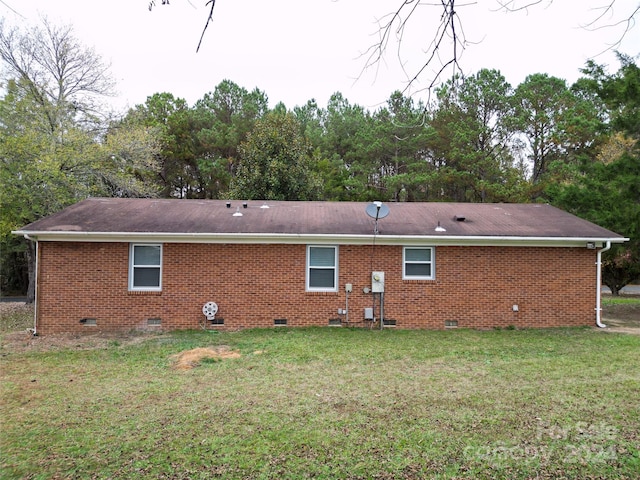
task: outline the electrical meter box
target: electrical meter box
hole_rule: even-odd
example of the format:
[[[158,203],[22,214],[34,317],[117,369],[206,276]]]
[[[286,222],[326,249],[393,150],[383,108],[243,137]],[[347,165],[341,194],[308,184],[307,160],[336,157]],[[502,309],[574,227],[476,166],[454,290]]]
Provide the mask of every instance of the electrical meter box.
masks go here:
[[[380,271],[376,272],[372,272],[372,293],[383,293],[384,291],[384,272],[378,272]]]

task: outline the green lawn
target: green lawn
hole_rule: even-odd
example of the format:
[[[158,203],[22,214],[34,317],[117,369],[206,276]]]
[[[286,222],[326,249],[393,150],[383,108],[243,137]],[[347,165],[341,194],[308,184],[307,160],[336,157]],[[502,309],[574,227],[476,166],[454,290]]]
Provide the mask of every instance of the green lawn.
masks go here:
[[[636,296],[603,296],[601,301],[603,307],[614,305],[640,305],[640,297]]]
[[[404,331],[400,330],[371,331],[329,327],[313,329],[271,329],[224,333],[198,331],[156,335],[130,345],[113,341],[104,348],[85,350],[70,348],[36,352],[0,351],[1,409],[0,478],[260,478],[264,479],[335,478],[366,479],[437,478],[536,479],[551,478],[637,478],[640,467],[640,336],[606,333],[593,329]],[[172,369],[172,355],[191,348],[226,345],[241,352],[241,358],[206,362],[189,371]]]

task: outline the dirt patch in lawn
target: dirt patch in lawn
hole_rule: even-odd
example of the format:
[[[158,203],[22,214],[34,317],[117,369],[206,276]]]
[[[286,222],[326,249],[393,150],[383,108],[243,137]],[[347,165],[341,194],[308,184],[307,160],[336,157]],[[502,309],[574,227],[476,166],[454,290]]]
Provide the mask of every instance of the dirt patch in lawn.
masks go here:
[[[630,303],[622,303],[603,306],[602,315],[602,321],[609,327],[603,331],[608,332],[614,332],[635,334],[640,336],[640,296],[625,295],[624,298],[631,298],[638,299],[638,302]]]
[[[241,357],[241,354],[227,346],[219,346],[217,347],[197,348],[181,352],[171,357],[173,364],[173,368],[179,370],[189,370],[200,365],[203,361],[207,360],[216,361],[226,359],[237,358]]]
[[[633,304],[626,304],[612,305],[608,306],[603,309],[603,317],[605,318],[612,319],[620,323],[624,323],[628,326],[633,326],[640,327],[640,302]]]
[[[640,335],[640,304],[631,304],[629,305],[613,305],[603,309],[602,320],[608,327],[605,331],[627,333]]]

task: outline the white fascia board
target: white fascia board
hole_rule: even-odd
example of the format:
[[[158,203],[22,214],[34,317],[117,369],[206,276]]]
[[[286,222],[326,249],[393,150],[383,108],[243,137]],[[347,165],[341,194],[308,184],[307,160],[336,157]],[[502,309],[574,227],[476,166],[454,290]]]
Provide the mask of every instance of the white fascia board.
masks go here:
[[[622,243],[629,240],[628,238],[580,237],[535,237],[513,236],[469,236],[415,235],[409,236],[393,235],[348,235],[304,234],[282,234],[230,233],[219,234],[207,233],[172,233],[140,232],[134,233],[124,232],[30,231],[18,230],[11,233],[39,241],[92,242],[145,242],[168,243],[220,243],[243,244],[322,244],[367,245],[374,243],[378,245],[481,246],[534,246],[557,247],[586,247],[586,243],[594,243],[598,249],[607,242]]]

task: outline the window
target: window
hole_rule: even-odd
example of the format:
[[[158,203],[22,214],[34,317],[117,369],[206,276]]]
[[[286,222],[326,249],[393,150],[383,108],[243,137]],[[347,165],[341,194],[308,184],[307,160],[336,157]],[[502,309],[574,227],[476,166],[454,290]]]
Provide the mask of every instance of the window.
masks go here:
[[[129,290],[138,291],[161,291],[162,252],[162,245],[158,244],[131,244],[130,249]]]
[[[307,246],[307,278],[306,287],[307,291],[324,291],[333,292],[337,291],[337,260],[338,250],[336,246]]]
[[[409,279],[431,280],[435,278],[434,271],[434,247],[405,247],[403,251],[403,279]]]

